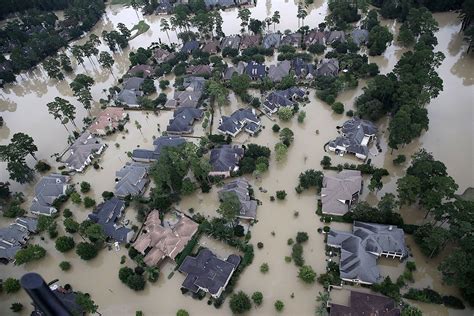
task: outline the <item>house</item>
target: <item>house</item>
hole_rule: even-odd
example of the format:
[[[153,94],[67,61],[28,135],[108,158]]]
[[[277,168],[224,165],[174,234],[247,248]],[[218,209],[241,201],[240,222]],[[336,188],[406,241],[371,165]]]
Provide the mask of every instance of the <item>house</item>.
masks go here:
[[[100,139],[92,135],[87,130],[82,134],[76,140],[69,148],[66,153],[67,158],[64,161],[68,168],[78,172],[82,172],[91,162],[94,157],[99,155],[106,149],[106,144],[102,143]]]
[[[232,254],[224,261],[219,258],[207,248],[203,248],[199,252],[196,257],[187,256],[181,265],[178,269],[179,272],[186,274],[186,277],[181,286],[193,293],[197,293],[201,289],[215,298],[219,297],[227,285],[232,275],[240,263],[241,259],[238,255]]]
[[[239,109],[232,113],[230,117],[224,116],[219,120],[218,132],[224,135],[229,135],[233,137],[237,136],[243,129],[251,135],[253,135],[260,130],[261,122],[259,118],[257,117],[254,109],[248,109]]]
[[[188,54],[192,54],[193,52],[198,50],[200,46],[199,42],[194,40],[195,41],[189,41],[185,43],[184,44],[182,48],[181,47],[181,52]]]
[[[342,280],[359,284],[371,284],[380,282],[382,279],[376,261],[378,257],[383,256],[390,258],[398,258],[401,260],[408,256],[408,251],[405,245],[403,230],[394,226],[368,223],[355,221],[353,225],[352,233],[347,232],[330,230],[327,237],[327,245],[335,248],[339,248],[341,252],[341,256],[339,264],[340,268],[340,276]]]
[[[144,81],[144,78],[135,77],[131,77],[126,80],[123,85],[123,89],[121,91],[117,96],[117,100],[122,103],[124,103],[129,106],[136,107],[138,106],[138,98],[144,95],[140,89]]]
[[[271,65],[269,68],[268,73],[268,77],[271,81],[276,82],[281,82],[281,81],[284,77],[288,76],[291,68],[291,62],[287,60],[279,62],[277,65]]]
[[[160,156],[162,150],[167,147],[177,147],[182,145],[186,142],[183,138],[176,136],[162,136],[155,139],[153,143],[154,147],[154,150],[138,149],[133,150],[131,159],[138,162],[150,162],[158,160]]]
[[[245,50],[245,49],[259,46],[262,39],[260,34],[255,35],[245,34],[247,35],[242,35],[240,43],[240,48],[241,50]]]
[[[328,143],[328,149],[335,152],[337,154],[341,155],[348,153],[355,155],[358,159],[366,160],[369,152],[368,146],[376,137],[378,130],[377,126],[372,122],[357,118],[353,118],[345,122],[340,129],[341,136],[338,137]]]
[[[333,58],[327,59],[329,58],[325,58],[320,61],[320,62],[317,67],[316,71],[316,75],[321,76],[337,76],[339,72],[339,63],[337,59]]]
[[[43,215],[50,216],[56,213],[57,209],[53,205],[56,199],[60,197],[65,196],[69,187],[68,183],[71,177],[57,174],[50,174],[50,175],[42,177],[35,187],[35,196],[33,200],[32,204],[30,208],[30,212],[37,215]]]
[[[148,65],[136,65],[132,67],[127,71],[127,75],[131,76],[132,77],[137,77],[146,78],[153,74],[154,70],[152,66]]]
[[[392,299],[385,296],[368,293],[354,291],[350,291],[349,306],[342,305],[338,304],[330,303],[330,311],[329,316],[359,316],[366,315],[389,316],[401,316],[401,311],[397,306],[398,304]]]
[[[210,158],[211,170],[209,173],[209,176],[215,176],[230,177],[231,173],[239,171],[239,162],[243,157],[244,153],[244,149],[239,146],[223,145],[221,147],[215,148],[211,150]]]
[[[175,91],[173,99],[168,100],[165,104],[165,108],[190,107],[198,108],[199,102],[203,93],[205,85],[205,79],[202,77],[195,76],[192,76],[184,78],[183,83],[184,91]]]
[[[368,43],[369,37],[369,31],[365,29],[354,29],[351,34],[352,41],[358,46],[364,45]]]
[[[199,225],[187,217],[181,214],[176,214],[179,219],[176,223],[171,224],[166,222],[162,224],[159,211],[154,210],[149,213],[139,236],[133,244],[133,247],[139,252],[144,255],[144,263],[149,266],[154,266],[158,264],[167,257],[174,261],[178,254],[182,252],[185,247],[198,230]]]
[[[227,81],[231,79],[234,74],[234,73],[238,75],[242,75],[245,69],[245,65],[244,62],[240,61],[239,61],[236,67],[232,66],[227,68],[224,73],[223,79]]]
[[[13,261],[17,252],[26,244],[31,234],[37,232],[37,219],[28,217],[19,217],[21,218],[16,218],[15,222],[9,225],[8,227],[0,228],[0,262],[6,264],[10,261]]]
[[[221,200],[228,194],[235,194],[240,202],[240,210],[237,216],[238,218],[250,220],[255,220],[256,218],[257,201],[251,199],[249,191],[250,186],[247,180],[239,178],[224,185],[222,189],[218,191],[218,195]]]
[[[198,76],[190,76],[183,79],[183,88],[187,91],[192,91],[203,92],[205,85],[206,79],[202,77]]]
[[[123,109],[114,107],[108,107],[97,115],[96,119],[93,122],[87,129],[90,133],[94,135],[98,135],[102,136],[107,134],[107,133],[115,131],[119,125],[123,123],[127,119],[127,115]]]
[[[164,62],[171,53],[167,50],[160,48],[156,48],[153,53],[153,58],[155,59],[156,63],[160,63]]]
[[[223,38],[220,44],[221,51],[222,50],[224,50],[226,48],[239,50],[240,44],[241,39],[239,35],[233,35],[231,36],[227,36]]]
[[[217,40],[212,40],[206,43],[205,43],[201,49],[201,51],[207,53],[212,54],[216,54],[220,49],[220,42]]]
[[[326,33],[326,43],[329,45],[333,44],[337,42],[346,43],[345,34],[343,31],[331,31]]]
[[[107,237],[117,242],[122,243],[126,243],[130,242],[134,234],[134,231],[122,225],[120,221],[123,215],[123,211],[125,208],[125,203],[121,200],[113,196],[112,198],[102,203],[97,206],[93,213],[89,214],[89,219],[101,226],[104,233]]]
[[[149,165],[141,163],[133,162],[127,162],[120,170],[116,172],[115,196],[122,198],[128,197],[141,196],[144,192],[149,181],[148,176],[148,171]]]
[[[180,107],[174,111],[173,118],[169,122],[167,129],[167,133],[170,134],[180,135],[183,134],[189,134],[193,133],[193,126],[194,122],[202,118],[203,114],[203,110],[192,107]]]
[[[224,8],[224,9],[227,8],[235,6],[235,4],[234,0],[204,0],[204,3],[207,9],[209,10],[217,7]]]
[[[264,78],[266,73],[265,69],[265,65],[258,63],[254,61],[250,61],[246,66],[244,72],[253,80],[260,80]]]
[[[266,35],[265,35],[263,39],[263,46],[265,49],[274,48],[279,48],[281,41],[281,34],[279,33],[270,33]]]
[[[171,0],[160,0],[155,10],[156,14],[171,14],[173,11],[173,4],[169,1]]]
[[[272,92],[268,95],[263,103],[263,107],[266,112],[270,114],[276,113],[280,107],[287,107],[296,105],[296,101],[302,99],[306,95],[305,91],[297,87],[293,87],[285,90],[279,90]]]
[[[325,32],[320,31],[315,29],[312,29],[304,38],[304,42],[307,47],[308,47],[311,45],[317,44],[324,45],[325,43],[325,39],[326,35]]]
[[[303,35],[302,37],[302,33],[298,32],[296,32],[287,35],[283,37],[281,41],[281,45],[288,45],[298,48],[301,46]]]
[[[314,77],[316,73],[314,65],[310,63],[308,63],[301,58],[295,58],[292,62],[292,68],[295,72],[295,76],[300,79],[310,80],[314,79]]]
[[[187,74],[198,75],[211,75],[212,70],[210,66],[211,65],[191,65],[186,68],[186,72]]]
[[[341,216],[350,211],[351,206],[357,202],[362,190],[362,179],[361,172],[357,170],[344,170],[333,176],[325,175],[323,179],[323,186],[321,190],[322,209],[322,213]]]

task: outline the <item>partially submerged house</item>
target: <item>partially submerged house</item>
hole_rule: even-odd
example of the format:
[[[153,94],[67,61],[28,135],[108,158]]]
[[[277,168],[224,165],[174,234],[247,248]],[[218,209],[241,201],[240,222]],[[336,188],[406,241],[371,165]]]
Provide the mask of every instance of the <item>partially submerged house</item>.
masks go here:
[[[351,33],[351,38],[354,43],[358,46],[365,45],[368,43],[369,37],[369,31],[365,29],[354,29]]]
[[[98,135],[102,136],[107,134],[116,130],[120,124],[122,124],[126,121],[127,115],[125,111],[121,108],[113,107],[108,107],[97,115],[97,116],[90,126],[86,129],[93,135]]]
[[[321,191],[322,211],[323,214],[328,214],[341,216],[350,211],[351,206],[357,202],[362,191],[362,179],[361,172],[357,170],[344,170],[333,176],[331,175],[325,175],[323,179],[323,183]]]
[[[220,259],[207,248],[203,248],[199,252],[196,257],[187,256],[181,265],[178,269],[179,272],[186,274],[186,277],[181,286],[193,293],[197,293],[200,289],[210,294],[213,298],[218,298],[224,290],[234,272],[240,263],[241,259],[240,256],[233,254],[228,257],[225,261]]]
[[[234,35],[230,36],[227,36],[223,38],[220,44],[221,51],[222,50],[224,50],[226,48],[234,49],[238,50],[240,46],[240,43],[241,39],[239,35]]]
[[[242,75],[244,73],[245,67],[245,63],[241,61],[239,61],[236,67],[232,66],[231,66],[226,69],[223,76],[223,79],[227,81],[231,79],[234,74],[238,75]]]
[[[254,109],[246,108],[248,109],[239,109],[234,112],[230,117],[226,116],[222,116],[219,122],[218,132],[225,135],[229,135],[233,137],[237,136],[242,130],[244,130],[251,135],[253,135],[260,130],[261,126],[261,121],[257,116]]]
[[[301,58],[295,58],[292,62],[292,69],[294,70],[296,78],[307,80],[313,80],[316,74],[315,67],[312,63],[309,63],[305,61]]]
[[[215,54],[219,52],[220,48],[220,42],[217,40],[211,40],[207,42],[206,42],[201,49],[201,51],[207,53],[211,54]]]
[[[266,74],[265,65],[258,63],[254,61],[250,61],[246,66],[244,72],[253,80],[262,80],[265,76]]]
[[[163,149],[167,147],[177,147],[182,145],[186,142],[183,138],[176,136],[163,136],[156,138],[153,142],[154,150],[141,149],[137,149],[133,150],[132,155],[132,160],[140,162],[150,162],[158,160]]]
[[[196,75],[211,75],[212,71],[210,65],[191,65],[186,68],[186,72],[187,74]]]
[[[173,223],[165,222],[161,222],[159,211],[154,210],[149,213],[140,234],[134,243],[133,246],[137,251],[144,255],[144,263],[149,266],[154,266],[158,264],[167,257],[174,261],[179,252],[180,254],[198,230],[199,225],[187,217],[181,214],[176,214],[179,218],[177,222]]]
[[[359,284],[371,284],[380,282],[382,279],[376,261],[378,257],[383,256],[390,258],[397,258],[401,260],[408,256],[408,251],[405,245],[404,234],[403,230],[394,226],[369,223],[355,221],[353,225],[352,233],[347,232],[330,230],[327,237],[327,245],[335,248],[339,248],[341,252],[341,256],[339,264],[340,268],[340,276],[342,280]]]
[[[308,47],[311,45],[317,44],[324,45],[326,36],[325,32],[317,30],[318,29],[312,29],[304,38],[304,42],[307,47]]]
[[[301,47],[302,40],[303,36],[302,33],[298,32],[296,32],[284,36],[281,41],[281,45],[289,45],[294,47],[297,48]]]
[[[350,291],[350,297],[348,306],[332,303],[330,303],[330,311],[329,316],[359,316],[366,315],[389,316],[400,316],[401,312],[396,302],[391,298],[385,296],[355,291]]]
[[[0,228],[0,263],[6,264],[9,262],[14,260],[16,254],[27,242],[31,234],[36,233],[37,231],[37,219],[28,217],[19,217],[21,218],[16,218],[15,222],[9,225],[8,227]]]
[[[123,88],[117,96],[117,101],[132,107],[138,107],[138,101],[139,97],[143,96],[143,92],[140,90],[144,80],[143,78],[136,77],[132,77],[125,80],[123,84]]]
[[[366,160],[368,156],[369,152],[368,146],[376,137],[378,130],[377,126],[372,122],[357,118],[353,118],[345,122],[340,129],[341,136],[338,137],[328,143],[328,149],[339,155],[343,155],[347,153],[355,155],[358,159]]]
[[[69,169],[79,172],[81,172],[91,163],[93,158],[101,154],[105,149],[107,145],[102,143],[101,139],[96,137],[92,135],[86,130],[83,134],[78,137],[75,141],[69,148],[65,154],[67,158],[63,161]]]
[[[170,1],[172,0],[160,0],[157,7],[156,6],[155,13],[158,14],[172,14],[174,6],[173,5]]]
[[[30,212],[37,215],[43,215],[50,216],[56,213],[57,211],[56,207],[53,204],[58,198],[66,195],[69,188],[69,184],[70,177],[68,176],[56,174],[50,174],[50,175],[42,177],[35,187],[35,196],[33,200],[32,204],[30,208]]]
[[[133,162],[127,162],[121,169],[116,172],[116,176],[115,195],[120,198],[139,196],[143,194],[146,189],[147,184],[149,183],[148,174],[149,165],[148,164]]]
[[[247,35],[242,35],[240,43],[240,49],[243,50],[247,49],[248,48],[256,47],[260,45],[262,39],[260,34],[255,35],[245,34]]]
[[[209,10],[217,7],[225,9],[228,8],[235,6],[237,4],[233,1],[235,0],[204,0],[204,3],[207,9]]]
[[[326,43],[330,45],[335,43],[338,42],[345,43],[346,41],[345,35],[344,31],[330,31],[326,33]]]
[[[209,173],[209,176],[215,176],[230,177],[231,173],[239,171],[239,162],[243,157],[244,153],[244,149],[239,146],[223,145],[221,147],[215,148],[211,150],[210,158],[211,170]]]
[[[266,35],[265,35],[262,42],[263,46],[265,49],[274,48],[279,48],[279,47],[281,43],[281,34],[279,33],[270,33]]]
[[[328,59],[329,58],[325,58],[320,61],[320,62],[317,67],[316,71],[316,75],[321,76],[329,76],[333,77],[338,75],[339,71],[339,63],[337,59],[336,58],[332,58]]]
[[[181,52],[183,52],[187,54],[191,54],[195,51],[199,50],[200,45],[198,41],[192,40],[194,41],[189,41],[185,43],[184,44],[181,49]]]
[[[153,74],[154,70],[152,66],[143,64],[139,65],[136,65],[132,67],[127,71],[127,75],[128,75],[131,77],[137,77],[146,78]]]
[[[173,118],[169,122],[167,129],[167,133],[175,135],[190,134],[194,132],[193,126],[194,122],[200,120],[203,116],[203,110],[192,107],[180,107],[174,111]]]
[[[202,96],[205,84],[205,79],[202,77],[195,76],[192,76],[184,78],[183,85],[184,91],[175,90],[174,94],[174,98],[169,100],[165,104],[165,108],[190,107],[198,108],[199,102]]]
[[[237,216],[238,218],[250,220],[255,220],[256,218],[257,201],[252,199],[251,199],[249,191],[250,186],[247,180],[239,178],[224,185],[221,190],[218,191],[219,198],[222,200],[227,194],[235,194],[240,202],[240,208],[239,213]]]
[[[104,233],[107,237],[117,242],[122,243],[126,243],[130,242],[134,234],[133,230],[129,228],[124,226],[121,222],[123,216],[123,212],[125,208],[125,203],[121,200],[115,197],[113,197],[100,204],[96,208],[93,213],[89,214],[89,219],[101,226]]]
[[[263,107],[266,112],[270,114],[276,113],[280,107],[288,107],[296,105],[296,100],[302,100],[306,94],[305,91],[297,87],[293,87],[285,90],[277,90],[272,92],[268,95],[263,103]]]
[[[270,65],[269,69],[268,70],[268,78],[273,82],[281,82],[283,78],[289,75],[291,67],[291,62],[287,60],[279,62],[275,65]]]

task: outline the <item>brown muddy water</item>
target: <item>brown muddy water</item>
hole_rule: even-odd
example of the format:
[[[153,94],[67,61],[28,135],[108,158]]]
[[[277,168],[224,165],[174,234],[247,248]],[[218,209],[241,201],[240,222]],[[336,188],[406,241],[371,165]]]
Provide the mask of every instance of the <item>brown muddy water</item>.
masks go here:
[[[294,191],[299,173],[309,168],[320,169],[320,160],[324,154],[323,145],[336,135],[336,127],[347,119],[342,115],[333,114],[330,108],[315,98],[313,90],[310,94],[311,102],[302,108],[307,114],[305,122],[301,124],[294,119],[288,123],[278,122],[279,126],[291,128],[295,134],[295,141],[291,146],[286,160],[278,163],[272,158],[270,169],[259,180],[252,176],[247,177],[254,187],[256,195],[263,203],[258,209],[258,222],[251,227],[252,243],[264,242],[264,249],[255,248],[255,260],[240,277],[237,288],[250,294],[260,290],[264,296],[264,303],[247,314],[254,315],[275,315],[273,304],[278,298],[285,303],[284,315],[313,315],[316,306],[315,297],[322,288],[319,284],[307,285],[297,279],[297,267],[283,258],[290,255],[291,249],[287,244],[288,238],[294,238],[298,231],[307,231],[310,239],[304,246],[304,260],[319,274],[325,271],[324,239],[316,230],[322,225],[315,213],[317,200],[314,190],[298,195]],[[390,170],[383,189],[376,195],[364,189],[364,198],[374,204],[384,192],[393,192],[398,178],[404,174],[404,166],[394,168],[392,161],[395,155],[401,153],[410,155],[421,147],[433,152],[435,157],[445,162],[449,172],[460,186],[460,193],[474,184],[473,158],[474,154],[473,133],[474,61],[472,56],[465,55],[466,47],[459,32],[460,23],[456,13],[435,14],[440,26],[438,49],[447,56],[438,71],[444,82],[444,91],[429,105],[430,129],[419,139],[392,155],[387,150],[385,134],[381,138],[382,153],[372,157],[373,164]],[[184,277],[178,273],[168,279],[175,266],[170,262],[161,267],[160,280],[155,284],[148,283],[144,292],[134,293],[117,280],[121,256],[126,254],[125,248],[118,252],[105,250],[90,262],[81,261],[73,252],[64,255],[55,250],[53,241],[46,237],[44,241],[37,236],[33,240],[48,249],[48,256],[41,261],[21,267],[10,265],[0,267],[0,278],[19,277],[27,271],[39,271],[48,281],[59,278],[61,283],[70,283],[78,290],[90,292],[103,315],[134,315],[135,310],[142,310],[145,315],[174,315],[178,309],[184,308],[194,315],[231,315],[227,302],[218,310],[207,304],[182,295],[179,289]],[[46,103],[58,96],[68,99],[77,106],[77,124],[87,113],[74,99],[68,84],[72,79],[71,75],[61,82],[48,79],[46,73],[40,67],[17,78],[18,82],[5,88],[1,93],[0,112],[6,123],[0,130],[0,144],[7,143],[13,134],[21,131],[32,135],[39,148],[38,157],[56,165],[50,154],[63,151],[66,146],[67,131],[47,113]],[[158,124],[163,131],[172,112],[149,113],[132,111],[125,132],[106,137],[105,141],[109,146],[100,159],[101,170],[90,168],[84,173],[73,176],[74,183],[89,181],[94,189],[87,194],[99,201],[101,192],[113,190],[116,171],[129,160],[126,153],[138,147],[151,148],[154,135],[159,135]],[[443,285],[436,267],[439,259],[427,260],[419,251],[409,236],[407,241],[419,269],[415,273],[415,287],[429,286],[442,293],[460,295],[455,288]],[[128,53],[153,42],[169,40],[159,27],[161,17],[143,17],[151,27],[149,31],[132,40],[128,49],[113,55],[116,62],[112,72],[120,77],[129,68]],[[262,19],[277,10],[281,13],[281,24],[276,26],[276,30],[295,29],[299,26],[296,16],[297,1],[261,1],[252,9],[252,17]],[[218,187],[207,194],[198,193],[182,199],[175,207],[187,213],[190,207],[206,216],[216,216]],[[130,27],[137,23],[138,19],[133,9],[109,5],[105,16],[92,32],[99,35],[120,22]],[[116,82],[109,72],[85,60],[85,67],[76,66],[76,73],[87,73],[97,81],[91,90],[95,101],[106,96],[103,91]],[[242,133],[234,141],[242,144],[253,142],[273,148],[279,137],[270,130],[274,122],[265,117],[261,117],[265,129],[255,138]],[[383,56],[370,58],[380,66],[382,74],[391,71],[404,49],[393,43]],[[327,3],[315,0],[304,23],[313,27],[322,22],[327,11]],[[413,303],[420,307],[426,315],[473,315],[472,310],[457,311],[434,305]],[[21,302],[29,308],[29,299],[22,293],[14,295],[0,294],[0,314],[9,315],[11,302]],[[225,34],[238,33],[240,28],[236,9],[222,12]],[[397,261],[380,260],[382,274],[396,277],[405,267]],[[361,81],[356,89],[345,91],[338,98],[349,110],[352,106],[354,98],[361,94],[365,82]],[[231,253],[229,247],[209,238],[202,238],[201,244],[208,246],[224,257]],[[421,223],[424,213],[414,208],[402,209],[403,217],[410,223]],[[227,115],[243,105],[232,93],[229,105],[217,112],[216,123],[220,114]],[[83,220],[90,210],[68,204],[77,220]],[[13,184],[13,189],[24,191],[31,204],[32,185]],[[288,193],[286,200],[270,202],[270,196],[283,189]],[[71,261],[73,269],[62,273],[57,264],[64,260]],[[330,155],[334,163],[357,162],[351,158]],[[0,180],[5,181],[8,177],[4,164],[0,164]],[[258,268],[265,262],[269,264],[269,272],[263,275]],[[346,224],[332,223],[333,228],[349,230],[350,226]],[[128,208],[126,217],[135,222],[135,210]],[[392,21],[384,21],[395,33],[399,26]],[[195,128],[197,136],[205,134],[199,122]],[[99,112],[99,105],[96,101],[92,113]],[[141,131],[136,129],[135,119],[142,125]],[[386,127],[387,121],[381,121],[382,132]],[[174,32],[170,32],[171,41],[176,39]],[[267,193],[259,192],[258,187],[266,189]],[[2,227],[7,222],[2,218]]]

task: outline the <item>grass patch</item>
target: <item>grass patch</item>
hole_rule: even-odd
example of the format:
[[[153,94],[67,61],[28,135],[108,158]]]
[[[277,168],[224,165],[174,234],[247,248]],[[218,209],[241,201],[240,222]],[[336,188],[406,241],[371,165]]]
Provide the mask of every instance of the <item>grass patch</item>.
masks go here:
[[[136,33],[132,35],[130,39],[133,39],[149,30],[150,26],[144,20],[140,20],[139,23],[132,27],[131,32],[137,31],[136,32]]]
[[[125,5],[129,5],[131,4],[131,0],[112,0],[110,4],[113,5],[118,5],[120,4]]]

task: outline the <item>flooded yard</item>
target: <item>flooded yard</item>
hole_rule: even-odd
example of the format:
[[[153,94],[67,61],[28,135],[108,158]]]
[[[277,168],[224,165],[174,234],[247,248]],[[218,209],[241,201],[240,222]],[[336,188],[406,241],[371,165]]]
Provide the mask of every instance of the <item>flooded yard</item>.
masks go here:
[[[285,257],[291,255],[291,247],[287,243],[289,238],[295,239],[297,232],[308,232],[309,240],[303,244],[305,264],[311,265],[318,275],[325,272],[326,264],[324,237],[316,229],[324,227],[316,213],[317,199],[315,190],[309,190],[299,195],[295,193],[299,174],[308,169],[321,169],[320,162],[324,155],[329,155],[334,164],[359,161],[348,156],[341,157],[325,153],[323,145],[337,135],[336,127],[348,119],[345,115],[334,114],[330,107],[315,97],[315,92],[311,90],[309,96],[310,102],[300,109],[306,112],[305,123],[298,123],[295,118],[290,122],[276,122],[282,127],[289,127],[294,133],[294,140],[284,161],[277,162],[272,154],[269,170],[258,179],[253,176],[246,177],[254,189],[256,198],[263,202],[257,209],[257,221],[251,228],[251,243],[263,242],[264,248],[255,250],[254,261],[241,275],[236,288],[249,294],[260,290],[264,297],[262,305],[251,311],[249,315],[275,315],[274,302],[279,299],[285,303],[283,315],[314,315],[316,295],[324,289],[317,283],[308,286],[297,278],[298,269],[293,262],[285,263]],[[446,164],[448,171],[459,185],[459,194],[474,183],[474,137],[473,110],[474,58],[465,54],[467,47],[459,33],[460,23],[456,13],[434,14],[439,24],[437,49],[445,54],[446,58],[438,70],[444,82],[444,91],[428,105],[430,129],[411,144],[392,154],[387,148],[387,133],[380,135],[381,154],[371,157],[374,166],[388,169],[390,174],[384,181],[384,188],[375,195],[365,187],[362,199],[374,204],[385,192],[395,192],[397,178],[404,176],[404,166],[393,166],[392,160],[399,154],[411,155],[420,148],[425,148]],[[135,315],[135,311],[140,310],[146,315],[174,315],[181,307],[196,315],[232,315],[227,301],[219,309],[181,294],[180,286],[185,276],[177,272],[168,279],[175,266],[169,261],[162,266],[159,280],[153,284],[149,282],[143,292],[134,292],[121,283],[118,277],[121,256],[128,253],[124,246],[120,251],[102,250],[96,258],[85,263],[73,252],[62,254],[55,249],[54,242],[47,237],[43,241],[37,236],[32,240],[47,249],[47,256],[40,261],[19,267],[12,264],[0,267],[0,280],[10,276],[18,278],[27,271],[39,272],[47,281],[59,278],[61,284],[71,283],[75,289],[90,293],[103,315]],[[67,147],[67,131],[47,111],[46,104],[58,96],[69,100],[77,106],[77,122],[80,128],[87,113],[73,96],[68,84],[74,77],[68,76],[62,81],[50,80],[40,67],[18,77],[18,82],[3,89],[0,98],[0,113],[6,124],[0,128],[0,144],[5,144],[16,132],[25,132],[32,136],[39,149],[37,156],[58,167],[51,154],[61,152]],[[86,172],[74,175],[72,181],[77,184],[85,180],[93,185],[89,195],[99,202],[103,191],[113,191],[115,172],[131,159],[126,154],[136,148],[152,148],[153,136],[159,136],[158,126],[163,131],[172,115],[172,111],[149,112],[127,111],[131,118],[124,131],[103,138],[108,147],[99,160],[100,169],[88,168]],[[440,258],[428,259],[422,255],[411,236],[406,237],[418,269],[414,274],[417,288],[429,286],[441,293],[459,296],[457,289],[443,285],[437,267]],[[115,63],[113,71],[118,78],[129,68],[128,53],[138,48],[168,38],[160,29],[160,16],[144,16],[151,29],[130,42],[130,47],[114,55]],[[297,29],[297,1],[281,1],[259,0],[256,7],[250,8],[253,18],[262,19],[280,10],[281,22],[276,30]],[[100,109],[98,100],[106,96],[104,91],[117,82],[110,72],[92,64],[86,59],[83,67],[78,65],[74,71],[92,76],[96,83],[91,89],[95,102],[92,112],[96,114]],[[219,205],[216,186],[209,194],[197,193],[183,198],[175,207],[190,216],[190,209],[213,218]],[[98,35],[121,22],[130,28],[139,21],[133,9],[119,6],[109,6],[103,18],[91,32]],[[273,149],[279,138],[271,129],[274,122],[262,115],[262,124],[265,128],[254,138],[243,132],[233,141],[238,144],[256,143]],[[382,73],[390,72],[405,49],[393,43],[382,56],[369,59],[378,64]],[[314,27],[324,20],[327,10],[327,2],[318,0],[309,7],[305,24]],[[473,310],[458,311],[438,306],[413,302],[427,315],[473,315]],[[11,303],[19,301],[30,308],[26,294],[22,292],[17,295],[0,295],[0,315],[9,315]],[[352,109],[355,98],[362,93],[366,82],[360,79],[358,88],[342,92],[337,100],[344,103],[346,110]],[[224,21],[223,30],[226,34],[239,33],[236,9],[221,12]],[[382,274],[395,276],[404,270],[404,263],[389,259],[379,259]],[[220,115],[228,115],[243,105],[232,92],[229,105],[215,111],[213,131],[216,129]],[[216,250],[220,257],[225,257],[233,251],[227,246],[203,235],[199,244]],[[407,223],[422,223],[424,213],[411,206],[400,211]],[[22,191],[28,199],[25,208],[31,203],[34,183],[22,186],[12,182],[12,190]],[[90,211],[68,203],[77,221],[85,219]],[[269,201],[278,189],[289,193],[284,201]],[[71,261],[72,269],[63,273],[57,265],[64,260]],[[5,164],[0,163],[0,181],[6,181],[8,177]],[[129,206],[126,216],[135,224],[136,210]],[[332,223],[331,228],[350,230],[350,224]],[[199,121],[195,126],[195,136],[205,135]],[[394,33],[400,25],[392,21],[384,21]],[[262,263],[268,263],[270,272],[262,274],[259,268]],[[380,123],[380,130],[384,131],[388,123],[384,118]],[[170,32],[171,41],[177,41],[174,32]],[[136,129],[135,120],[142,126],[141,130]],[[167,89],[166,93],[171,96],[174,89]],[[107,50],[103,44],[98,49]],[[268,191],[261,193],[260,187]]]

